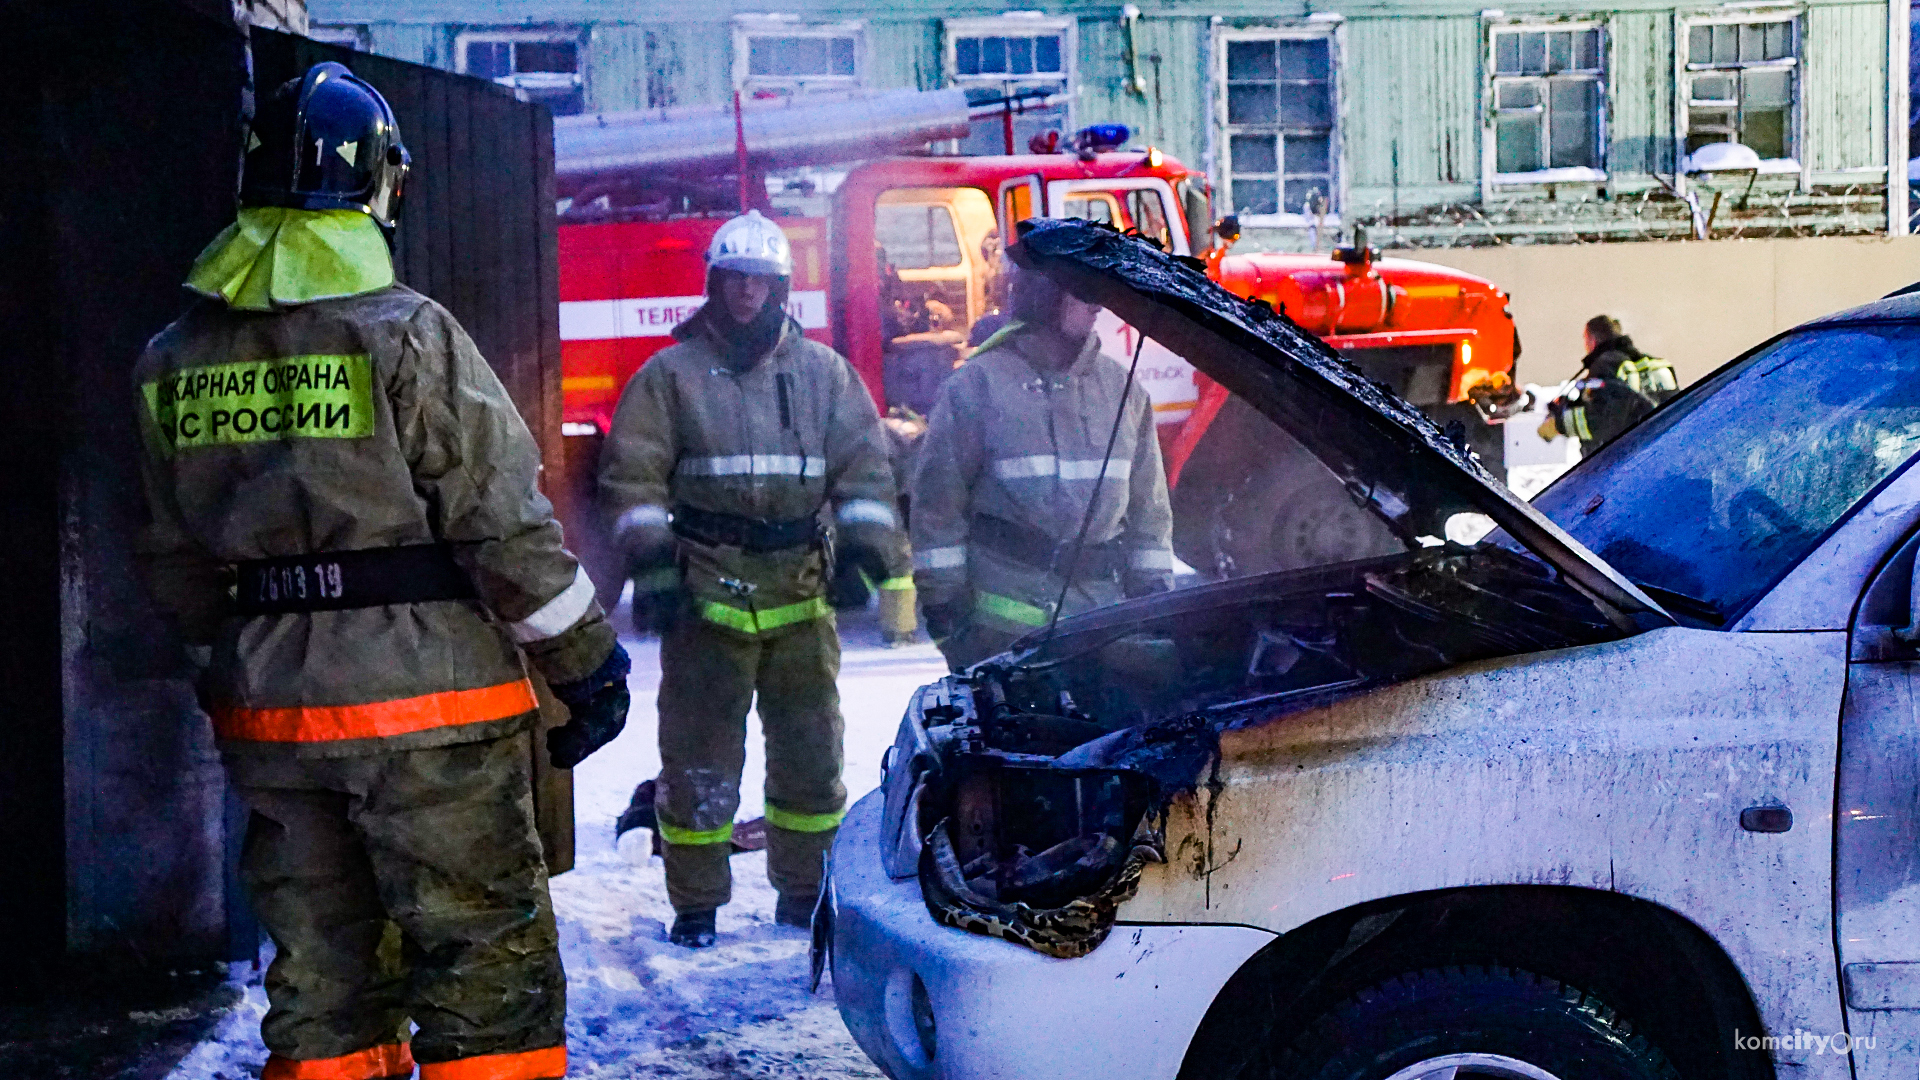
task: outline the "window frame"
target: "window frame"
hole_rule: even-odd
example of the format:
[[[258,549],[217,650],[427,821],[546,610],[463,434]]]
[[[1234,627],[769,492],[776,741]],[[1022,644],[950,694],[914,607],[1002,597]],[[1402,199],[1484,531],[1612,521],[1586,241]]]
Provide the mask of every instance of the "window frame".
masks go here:
[[[1078,83],[1077,48],[1078,19],[1073,17],[1049,16],[1036,12],[1010,12],[1002,15],[946,18],[941,21],[941,55],[942,73],[947,86],[965,89],[969,87],[1008,87],[1019,89],[1042,84],[1057,84],[1063,98],[1061,128],[1063,142],[1074,132]],[[957,39],[969,37],[1041,37],[1056,36],[1060,38],[1062,70],[1059,74],[1037,73],[1024,76],[1010,75],[963,75],[958,72]],[[1016,146],[1015,153],[1025,153],[1025,146]]]
[[[1693,78],[1704,73],[1719,72],[1743,73],[1749,70],[1786,70],[1789,74],[1789,96],[1786,130],[1788,157],[1761,159],[1760,176],[1800,175],[1803,186],[1809,181],[1809,157],[1805,154],[1804,17],[1807,9],[1796,5],[1691,15],[1676,15],[1674,59],[1675,63],[1674,107],[1675,111],[1674,172],[1684,176],[1691,152],[1686,148],[1692,129]],[[1789,57],[1779,60],[1722,65],[1711,61],[1695,62],[1691,54],[1692,29],[1703,26],[1763,24],[1786,23],[1791,36]]]
[[[1343,122],[1344,22],[1312,21],[1255,27],[1217,27],[1213,37],[1212,78],[1217,88],[1214,97],[1214,132],[1218,142],[1213,183],[1217,213],[1237,213],[1233,186],[1232,141],[1236,134],[1284,134],[1283,125],[1238,125],[1229,122],[1228,54],[1230,45],[1236,42],[1318,40],[1327,42],[1329,61],[1328,83],[1330,100],[1328,136],[1329,211],[1320,219],[1304,213],[1238,214],[1242,228],[1310,229],[1318,225],[1331,229],[1340,227],[1348,200],[1347,171],[1344,166]],[[1280,175],[1280,197],[1284,206],[1284,171]]]
[[[368,27],[364,24],[324,24],[310,23],[307,32],[304,36],[311,40],[364,52],[368,50]]]
[[[739,15],[731,20],[733,52],[732,65],[732,82],[734,89],[745,97],[753,97],[764,91],[791,98],[858,91],[866,87],[871,66],[868,54],[870,39],[865,20],[814,22],[791,16],[767,15]],[[754,37],[827,38],[849,37],[853,39],[854,75],[850,77],[833,75],[756,75],[751,72],[751,42]]]
[[[578,94],[582,113],[588,111],[586,97],[588,42],[584,28],[567,26],[548,28],[497,28],[481,27],[463,28],[454,35],[454,71],[480,78],[468,70],[468,47],[476,43],[564,43],[574,46],[575,69],[572,73],[549,72],[515,72],[487,80],[512,90],[523,100],[545,104],[547,98]]]
[[[1612,59],[1613,36],[1605,16],[1563,18],[1520,18],[1488,20],[1484,39],[1482,95],[1485,103],[1482,130],[1482,171],[1489,189],[1573,183],[1607,184],[1610,180]],[[1596,166],[1548,167],[1532,171],[1507,173],[1498,171],[1499,88],[1506,83],[1535,82],[1549,93],[1554,80],[1597,82],[1595,110]],[[1590,31],[1598,32],[1597,68],[1556,75],[1500,75],[1497,69],[1498,38],[1504,34]],[[1545,132],[1548,162],[1551,158],[1551,105],[1548,97]]]
[[[1104,193],[1112,195],[1116,204],[1124,203],[1123,196],[1139,191],[1158,192],[1171,243],[1171,255],[1186,256],[1193,254],[1189,239],[1185,234],[1184,216],[1178,196],[1169,182],[1161,177],[1106,177],[1047,181],[1047,200],[1051,216],[1063,217],[1064,205],[1069,196],[1082,193]]]

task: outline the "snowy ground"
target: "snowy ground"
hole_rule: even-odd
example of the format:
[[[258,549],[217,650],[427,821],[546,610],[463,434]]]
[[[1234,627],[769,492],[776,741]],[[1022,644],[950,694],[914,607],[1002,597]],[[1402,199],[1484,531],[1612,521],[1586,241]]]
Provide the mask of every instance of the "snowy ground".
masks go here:
[[[656,642],[629,639],[634,658],[634,711],[623,735],[575,771],[577,867],[551,883],[569,981],[569,1075],[598,1080],[767,1077],[835,1080],[881,1076],[853,1043],[833,1006],[830,982],[811,997],[806,990],[808,934],[772,923],[774,893],[766,881],[764,852],[734,857],[735,900],[719,914],[720,945],[698,953],[666,944],[664,931],[672,916],[658,859],[649,859],[647,833],[630,832],[615,850],[612,828],[636,784],[658,770],[654,706],[658,677]],[[880,757],[892,739],[909,692],[946,672],[944,663],[932,645],[882,649],[871,621],[857,617],[842,628],[846,648],[840,685],[847,724],[845,783],[853,799],[878,785]],[[166,1080],[254,1080],[266,1058],[256,1032],[265,1004],[256,974],[209,1038],[178,1063]],[[750,721],[748,762],[740,818],[761,815],[763,767],[758,719]]]

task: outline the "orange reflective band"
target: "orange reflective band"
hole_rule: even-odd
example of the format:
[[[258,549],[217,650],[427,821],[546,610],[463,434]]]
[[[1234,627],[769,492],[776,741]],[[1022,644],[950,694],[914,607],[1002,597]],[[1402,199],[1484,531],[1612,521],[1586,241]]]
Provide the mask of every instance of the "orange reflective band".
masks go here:
[[[378,1080],[388,1077],[410,1074],[415,1065],[407,1043],[381,1045],[346,1055],[323,1059],[298,1060],[274,1055],[270,1056],[261,1075],[261,1080]]]
[[[425,1063],[421,1065],[420,1080],[556,1080],[565,1076],[567,1068],[567,1052],[564,1046],[538,1050],[474,1057],[439,1063]]]
[[[391,736],[444,727],[504,719],[535,711],[539,708],[530,681],[524,679],[477,689],[448,691],[409,698],[357,705],[260,708],[216,706],[213,719],[217,736],[222,739],[282,742],[318,742]]]

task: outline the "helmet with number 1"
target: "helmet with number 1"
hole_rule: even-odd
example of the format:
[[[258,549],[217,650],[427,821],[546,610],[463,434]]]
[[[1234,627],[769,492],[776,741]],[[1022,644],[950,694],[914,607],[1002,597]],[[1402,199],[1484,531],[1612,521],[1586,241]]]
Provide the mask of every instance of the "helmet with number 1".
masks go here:
[[[705,259],[711,270],[724,270],[755,276],[792,277],[793,261],[790,244],[780,228],[753,209],[728,221],[716,232]]]
[[[392,109],[378,91],[341,64],[328,62],[315,65],[300,78],[281,85],[262,104],[252,122],[244,164],[240,202],[247,206],[279,206],[310,210],[345,209],[363,211],[389,230],[394,226],[410,158],[400,138]]]

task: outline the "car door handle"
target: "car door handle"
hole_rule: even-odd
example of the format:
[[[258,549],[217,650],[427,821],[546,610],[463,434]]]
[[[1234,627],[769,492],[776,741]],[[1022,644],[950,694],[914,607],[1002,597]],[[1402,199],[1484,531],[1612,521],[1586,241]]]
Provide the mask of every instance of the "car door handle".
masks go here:
[[[1843,970],[1848,1007],[1862,1011],[1895,1011],[1920,1010],[1920,962],[1848,963]]]

